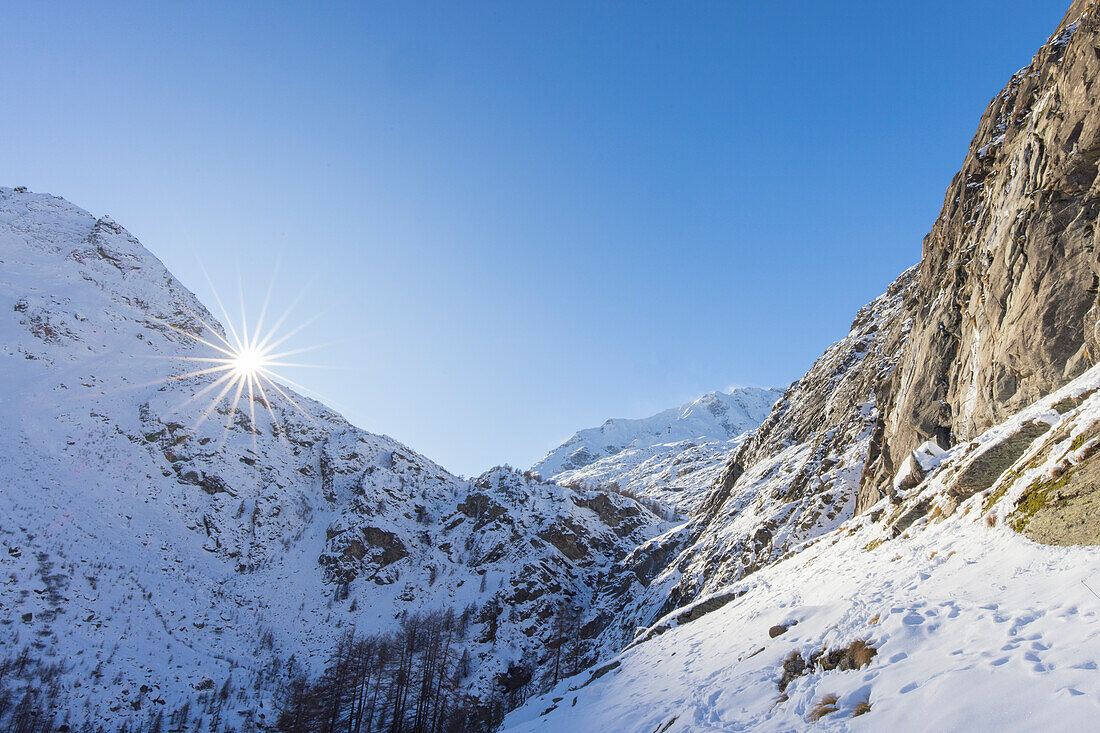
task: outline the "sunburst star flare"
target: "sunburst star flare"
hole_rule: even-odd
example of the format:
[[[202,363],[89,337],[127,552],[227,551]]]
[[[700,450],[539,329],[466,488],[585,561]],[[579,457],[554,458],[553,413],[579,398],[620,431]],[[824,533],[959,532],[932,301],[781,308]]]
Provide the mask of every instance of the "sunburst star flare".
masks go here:
[[[210,400],[203,408],[192,428],[196,430],[212,415],[224,398],[229,400],[229,405],[221,443],[226,441],[242,398],[247,402],[247,413],[254,426],[256,419],[255,403],[259,402],[267,411],[281,440],[282,434],[269,397],[278,394],[312,423],[315,419],[280,384],[306,392],[311,391],[275,371],[280,367],[319,367],[313,364],[282,360],[287,357],[315,350],[327,344],[322,344],[276,351],[278,347],[300,332],[312,319],[282,334],[277,332],[286,321],[294,304],[266,330],[264,324],[268,303],[266,298],[259,318],[250,330],[242,300],[241,321],[235,325],[219,296],[214,294],[226,325],[225,333],[195,315],[203,327],[203,333],[197,334],[165,322],[161,324],[193,340],[208,350],[207,355],[170,357],[174,360],[196,363],[197,368],[170,375],[168,382],[203,377],[210,380],[171,411],[176,412],[205,397]]]

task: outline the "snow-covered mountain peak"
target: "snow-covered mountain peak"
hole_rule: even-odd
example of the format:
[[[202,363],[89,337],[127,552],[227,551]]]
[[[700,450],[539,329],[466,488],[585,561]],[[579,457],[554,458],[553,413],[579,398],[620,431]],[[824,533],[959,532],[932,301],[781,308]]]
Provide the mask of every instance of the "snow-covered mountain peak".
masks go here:
[[[710,392],[692,401],[645,418],[632,419],[622,418],[607,419],[600,427],[580,430],[564,443],[551,451],[532,468],[541,474],[550,477],[579,469],[628,449],[637,449],[686,441],[705,443],[730,440],[755,427],[762,422],[782,393],[777,390],[743,386],[727,392]]]
[[[147,354],[161,349],[160,339],[173,344],[167,351],[194,350],[199,342],[178,331],[199,335],[210,329],[223,336],[222,326],[197,299],[134,236],[107,216],[97,218],[61,197],[0,187],[0,225],[6,234],[1,257],[5,266],[4,284],[18,296],[15,309],[52,343],[80,341],[93,352],[105,352],[125,344],[119,355]],[[125,318],[141,322],[141,332],[127,335],[145,343],[122,342],[113,346],[102,338]],[[151,332],[156,332],[160,338],[150,340]]]

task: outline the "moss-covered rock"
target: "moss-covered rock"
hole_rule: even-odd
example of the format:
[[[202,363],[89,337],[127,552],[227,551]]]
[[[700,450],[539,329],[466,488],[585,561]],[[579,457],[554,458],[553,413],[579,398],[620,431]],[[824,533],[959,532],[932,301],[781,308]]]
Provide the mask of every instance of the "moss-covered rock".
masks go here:
[[[1065,414],[1078,407],[1093,394],[1097,391],[1094,389],[1090,389],[1076,396],[1066,397],[1051,406],[1052,408],[1060,414]]]
[[[1100,545],[1100,462],[1090,456],[1077,465],[1066,469],[1057,476],[1033,482],[1018,500],[1015,508],[1008,518],[1011,528],[1037,542],[1053,545]]]

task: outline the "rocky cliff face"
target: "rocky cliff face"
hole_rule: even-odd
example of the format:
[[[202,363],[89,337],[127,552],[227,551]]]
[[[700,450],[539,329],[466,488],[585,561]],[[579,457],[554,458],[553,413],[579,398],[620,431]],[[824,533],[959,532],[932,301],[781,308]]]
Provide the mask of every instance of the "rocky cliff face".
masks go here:
[[[872,505],[910,451],[929,438],[946,447],[969,439],[1086,370],[1097,358],[1098,283],[1097,218],[1100,213],[1098,98],[1100,91],[1100,13],[1094,4],[1079,0],[1030,64],[1016,73],[984,113],[964,163],[947,191],[942,212],[924,242],[916,289],[913,327],[900,362],[883,397],[881,450],[874,455],[860,510]]]

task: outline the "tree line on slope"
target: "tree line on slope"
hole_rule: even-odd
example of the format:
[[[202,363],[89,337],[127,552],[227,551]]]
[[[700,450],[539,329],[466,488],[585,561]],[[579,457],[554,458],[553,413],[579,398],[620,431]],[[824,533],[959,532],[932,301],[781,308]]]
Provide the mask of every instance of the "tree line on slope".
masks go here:
[[[465,645],[469,614],[456,615],[450,610],[405,616],[396,632],[367,635],[345,634],[335,647],[322,674],[313,681],[303,674],[296,675],[287,685],[279,703],[277,729],[282,733],[459,733],[492,731],[502,722],[505,713],[523,703],[533,691],[546,691],[584,666],[577,642],[580,614],[568,604],[561,604],[550,621],[553,637],[544,656],[537,665],[526,662],[513,662],[495,676],[488,696],[477,696],[469,690],[472,659]],[[490,623],[480,641],[494,641]]]
[[[317,680],[311,681],[303,674],[296,675],[287,685],[279,705],[277,729],[285,733],[344,731],[348,733],[373,733],[380,730],[395,733],[447,733],[474,729],[468,723],[478,715],[478,704],[462,690],[462,682],[469,673],[469,654],[459,645],[465,634],[465,622],[449,611],[405,616],[396,632],[358,636],[349,632],[341,638],[331,654],[326,668]]]

